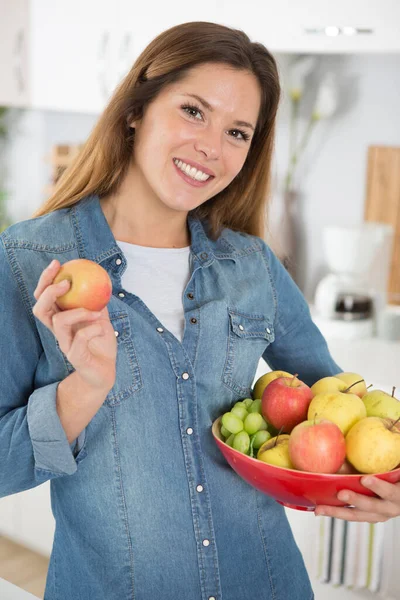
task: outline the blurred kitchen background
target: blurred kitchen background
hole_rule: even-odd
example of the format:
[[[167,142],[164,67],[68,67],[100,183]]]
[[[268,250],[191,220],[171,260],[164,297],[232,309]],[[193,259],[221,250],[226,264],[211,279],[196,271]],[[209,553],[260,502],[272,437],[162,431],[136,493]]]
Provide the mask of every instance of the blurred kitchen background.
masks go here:
[[[301,289],[342,370],[357,371],[388,390],[400,380],[400,1],[389,0],[205,0],[196,6],[174,0],[150,2],[140,7],[130,0],[0,0],[0,231],[13,222],[29,218],[48,195],[56,181],[88,135],[116,86],[149,41],[165,28],[190,20],[213,21],[243,29],[253,40],[263,42],[278,60],[283,92],[278,118],[270,209],[265,236]],[[54,531],[47,484],[0,501],[0,576],[43,598],[45,569]],[[317,572],[310,541],[320,519],[288,509],[288,515],[312,576],[317,598],[350,600],[378,597],[361,579],[352,587],[322,583],[325,577]],[[26,564],[18,562],[27,547],[36,552],[37,564],[30,554]],[[255,378],[270,369],[261,362]],[[400,596],[381,593],[384,598],[399,598]]]

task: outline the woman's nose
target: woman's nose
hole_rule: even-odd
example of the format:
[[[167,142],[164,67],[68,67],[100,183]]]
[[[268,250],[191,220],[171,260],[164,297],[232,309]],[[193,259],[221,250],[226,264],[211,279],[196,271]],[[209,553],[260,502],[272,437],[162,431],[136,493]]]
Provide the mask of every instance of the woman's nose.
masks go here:
[[[221,154],[221,134],[215,131],[213,132],[209,130],[205,131],[196,138],[195,147],[196,151],[203,153],[208,159],[212,159],[214,160],[219,158]]]

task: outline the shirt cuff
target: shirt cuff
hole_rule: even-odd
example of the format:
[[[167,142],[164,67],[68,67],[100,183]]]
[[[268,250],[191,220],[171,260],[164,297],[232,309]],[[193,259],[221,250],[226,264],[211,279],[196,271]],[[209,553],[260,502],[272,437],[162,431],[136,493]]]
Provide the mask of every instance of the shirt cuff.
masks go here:
[[[34,391],[29,399],[27,410],[27,419],[33,450],[35,462],[35,468],[47,471],[55,475],[72,475],[77,469],[77,465],[84,457],[83,450],[79,453],[79,457],[75,455],[83,445],[84,432],[70,445],[60,421],[56,408],[57,389],[60,382],[55,382]]]

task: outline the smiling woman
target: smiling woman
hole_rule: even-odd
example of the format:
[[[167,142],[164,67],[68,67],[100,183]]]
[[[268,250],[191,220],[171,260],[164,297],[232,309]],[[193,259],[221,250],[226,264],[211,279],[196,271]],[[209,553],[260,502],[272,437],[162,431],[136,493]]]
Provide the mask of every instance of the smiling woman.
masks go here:
[[[297,374],[307,385],[341,371],[330,355],[327,344],[313,323],[304,296],[263,239],[275,124],[280,88],[275,60],[264,46],[250,41],[244,32],[205,22],[186,23],[163,32],[144,50],[116,91],[74,163],[63,173],[54,194],[32,218],[9,227],[0,236],[0,364],[0,497],[20,492],[51,479],[51,498],[56,527],[45,592],[46,600],[182,599],[187,600],[312,600],[313,593],[300,551],[296,545],[282,506],[250,486],[230,469],[214,442],[210,424],[241,398],[248,398],[261,357],[273,369]],[[103,266],[112,282],[112,295],[106,307],[98,313],[81,306],[60,311],[56,300],[66,292],[56,280],[62,263],[82,258]],[[394,510],[383,501],[383,510],[372,504],[374,512]]]

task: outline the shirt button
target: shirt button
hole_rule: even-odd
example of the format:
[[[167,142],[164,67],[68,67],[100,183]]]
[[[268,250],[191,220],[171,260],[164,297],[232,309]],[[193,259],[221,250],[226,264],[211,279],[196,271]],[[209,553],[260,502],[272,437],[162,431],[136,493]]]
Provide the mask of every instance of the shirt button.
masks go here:
[[[187,297],[192,300],[194,299],[194,295],[191,293],[189,293],[188,292]]]
[[[191,318],[190,320],[192,324],[196,324],[197,323],[197,319],[195,318]]]
[[[210,541],[208,539],[204,539],[202,543],[204,545],[202,546],[208,547],[210,545]]]
[[[197,485],[196,489],[198,493],[199,492],[202,492],[204,488],[203,487],[202,485]]]
[[[189,374],[186,372],[185,371],[182,375],[182,379],[186,380],[189,379]]]
[[[119,333],[116,329],[114,332],[116,337],[120,336],[119,335]]]
[[[269,328],[266,328],[266,330],[268,334],[272,332],[271,331]]]
[[[243,325],[240,324],[239,327],[239,328],[242,332],[244,329]]]
[[[122,298],[126,296],[125,295],[123,292],[121,292],[117,295]]]
[[[212,596],[207,599],[209,600],[215,600],[217,599],[213,596]]]
[[[118,266],[121,265],[122,261],[119,257],[118,259],[115,260],[117,261],[115,261]]]
[[[204,260],[206,260],[208,258],[208,254],[204,252],[200,254],[200,257]]]
[[[160,333],[163,333],[164,331],[162,327],[157,327],[157,331]]]
[[[192,435],[193,433],[193,429],[189,427],[190,428],[187,428],[186,432],[188,435]]]

